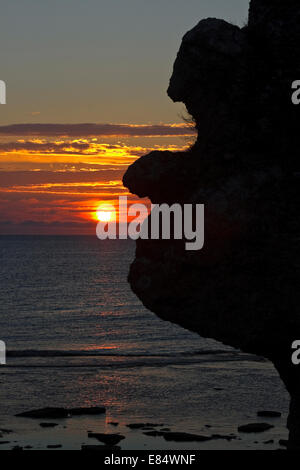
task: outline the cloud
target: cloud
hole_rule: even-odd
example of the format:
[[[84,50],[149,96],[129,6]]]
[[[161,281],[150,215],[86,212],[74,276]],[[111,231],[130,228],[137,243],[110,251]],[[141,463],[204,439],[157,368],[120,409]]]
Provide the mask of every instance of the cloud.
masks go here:
[[[126,137],[152,137],[191,136],[195,134],[195,129],[185,124],[170,124],[148,125],[114,124],[100,124],[90,123],[68,124],[42,124],[34,123],[32,124],[16,124],[0,126],[0,135],[29,136],[33,137],[40,136],[66,137],[70,136],[83,137],[115,137],[119,136]]]
[[[95,233],[95,213],[99,204],[104,202],[115,204],[119,195],[127,195],[129,202],[138,201],[137,197],[128,193],[122,184],[122,177],[126,167],[140,156],[154,150],[163,150],[180,151],[188,145],[187,139],[181,139],[182,136],[192,137],[194,133],[193,129],[183,124],[135,125],[123,124],[14,124],[0,127],[0,234],[64,234]]]
[[[93,186],[93,183],[103,183],[111,181],[120,181],[124,172],[122,169],[115,170],[107,169],[103,169],[105,170],[97,171],[56,172],[46,171],[12,171],[0,172],[0,188],[12,187],[30,185],[36,185],[55,184],[59,183],[65,185],[69,183],[86,183]]]
[[[29,140],[30,141],[20,141],[12,142],[0,143],[0,151],[6,152],[10,152],[14,151],[17,152],[21,150],[24,151],[28,151],[50,153],[54,152],[62,154],[65,153],[80,153],[90,149],[90,144],[81,142],[59,142],[61,143],[53,142],[37,142]]]

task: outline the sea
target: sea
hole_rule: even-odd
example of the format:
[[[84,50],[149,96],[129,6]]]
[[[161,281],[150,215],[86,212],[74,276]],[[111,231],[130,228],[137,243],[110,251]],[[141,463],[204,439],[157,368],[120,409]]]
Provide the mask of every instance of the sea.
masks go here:
[[[289,402],[288,395],[271,363],[262,358],[246,354],[210,339],[203,338],[176,325],[162,320],[145,308],[131,290],[127,278],[130,265],[134,258],[135,242],[130,240],[99,240],[94,236],[0,236],[0,339],[6,343],[6,365],[0,365],[0,436],[2,428],[14,431],[0,438],[0,448],[9,449],[16,445],[42,450],[57,443],[64,449],[80,449],[83,444],[98,444],[87,436],[87,431],[118,432],[126,437],[120,444],[122,449],[257,449],[272,450],[280,448],[279,441],[287,438],[286,422]],[[36,420],[14,417],[17,413],[43,407],[85,407],[102,405],[107,409],[105,416],[70,418],[60,421],[54,429],[43,429]],[[220,436],[204,442],[166,442],[162,436],[154,437],[128,427],[129,423],[146,423],[159,424],[161,428],[210,436]],[[238,425],[267,420],[257,417],[258,410],[281,411],[282,417],[266,421],[273,426],[269,431],[258,434],[243,434],[238,432]]]

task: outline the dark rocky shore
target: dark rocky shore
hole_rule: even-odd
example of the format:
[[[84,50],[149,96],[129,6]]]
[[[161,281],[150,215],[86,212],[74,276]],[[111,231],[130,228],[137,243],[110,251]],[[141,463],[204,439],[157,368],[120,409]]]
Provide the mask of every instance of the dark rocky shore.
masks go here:
[[[122,432],[97,432],[81,430],[87,438],[89,443],[83,442],[81,446],[81,451],[96,451],[105,452],[110,451],[115,453],[122,450],[122,442],[134,435],[139,439],[148,440],[155,446],[157,437],[163,439],[166,443],[166,449],[169,443],[180,444],[191,444],[197,445],[213,441],[242,442],[245,435],[253,435],[253,439],[257,439],[261,436],[260,444],[266,446],[271,444],[283,447],[287,447],[287,441],[282,439],[276,442],[267,433],[279,424],[278,419],[282,416],[279,411],[257,411],[257,416],[264,416],[269,422],[250,423],[238,426],[235,432],[224,434],[218,434],[211,431],[212,425],[203,426],[203,433],[199,434],[172,430],[163,423],[143,422],[122,423]],[[36,409],[17,414],[17,417],[36,423],[36,430],[39,426],[49,430],[43,444],[46,449],[57,450],[65,448],[62,430],[68,435],[69,431],[68,420],[72,420],[82,416],[98,416],[100,411],[104,407],[76,408],[77,412],[74,416],[70,414],[69,409],[63,408],[48,407],[46,408]],[[13,451],[32,450],[36,448],[34,442],[23,446],[19,434],[15,430],[2,428],[0,432],[0,448],[8,448]],[[38,418],[45,417],[55,417],[56,422],[42,422],[38,424]],[[120,425],[114,421],[106,423],[113,427]],[[57,443],[47,443],[47,437],[54,441],[56,435]],[[99,421],[95,419],[94,424],[99,428]],[[245,439],[245,447],[249,446],[249,440]]]
[[[300,449],[300,366],[294,366],[291,361],[293,340],[300,339],[299,290],[299,161],[297,145],[300,107],[291,104],[292,82],[300,78],[300,5],[298,0],[251,0],[248,24],[242,28],[214,18],[205,19],[185,35],[176,59],[168,91],[171,100],[183,102],[194,121],[199,136],[190,151],[177,153],[156,151],[142,157],[128,168],[123,180],[124,184],[130,191],[155,203],[205,204],[205,246],[200,252],[185,251],[184,241],[152,240],[138,240],[135,259],[130,270],[129,279],[132,289],[147,307],[163,319],[176,323],[205,337],[210,337],[244,351],[266,357],[273,362],[291,396],[290,414],[288,424],[290,435],[288,447],[292,449]]]

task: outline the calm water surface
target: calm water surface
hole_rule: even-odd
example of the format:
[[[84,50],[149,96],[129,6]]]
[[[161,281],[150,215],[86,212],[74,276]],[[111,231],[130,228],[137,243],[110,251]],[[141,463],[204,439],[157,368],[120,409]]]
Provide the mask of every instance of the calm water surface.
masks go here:
[[[288,405],[288,397],[273,367],[268,363],[252,356],[245,355],[212,340],[205,339],[167,322],[163,322],[145,308],[130,290],[127,280],[129,266],[134,257],[135,244],[131,241],[100,241],[93,237],[6,237],[0,237],[0,339],[6,342],[8,352],[7,366],[0,366],[0,425],[13,427],[21,445],[33,443],[35,448],[44,448],[46,442],[51,444],[60,440],[66,448],[79,448],[86,439],[87,429],[116,432],[108,422],[114,420],[119,422],[118,432],[127,433],[121,448],[266,448],[265,440],[275,439],[267,448],[278,448],[278,439],[286,437],[285,422]],[[240,436],[241,441],[211,441],[201,444],[168,444],[161,438],[147,438],[141,433],[127,431],[126,424],[138,421],[162,422],[173,430],[202,433],[237,433],[237,425],[257,421],[256,411],[265,408],[283,411],[283,417],[275,422],[273,430],[258,436]],[[35,421],[14,418],[14,413],[42,406],[91,406],[103,403],[107,408],[107,417],[69,419],[54,431],[42,430]]]

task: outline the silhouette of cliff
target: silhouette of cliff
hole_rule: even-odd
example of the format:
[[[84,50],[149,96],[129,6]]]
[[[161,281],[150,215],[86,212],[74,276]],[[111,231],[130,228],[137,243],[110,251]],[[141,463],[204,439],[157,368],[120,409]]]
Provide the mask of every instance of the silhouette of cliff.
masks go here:
[[[298,0],[251,0],[248,25],[242,28],[214,18],[204,19],[185,35],[176,59],[167,95],[174,101],[183,102],[195,121],[198,134],[197,142],[189,151],[177,153],[155,151],[142,157],[129,167],[123,179],[124,185],[140,197],[149,197],[153,203],[205,203],[205,246],[200,252],[185,251],[184,242],[160,240],[138,240],[135,259],[130,269],[129,280],[133,290],[146,306],[161,318],[178,324],[205,337],[210,337],[244,351],[264,356],[274,363],[291,396],[291,404],[288,426],[290,430],[289,448],[300,448],[300,368],[291,363],[292,341],[300,339],[299,288],[299,183],[298,130],[300,107],[293,105],[291,99],[293,81],[300,78],[300,4]]]

